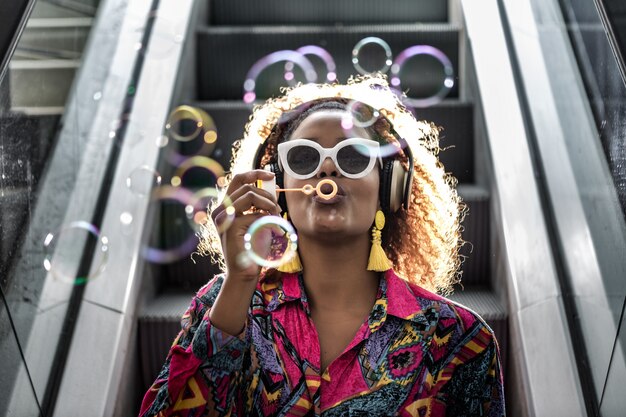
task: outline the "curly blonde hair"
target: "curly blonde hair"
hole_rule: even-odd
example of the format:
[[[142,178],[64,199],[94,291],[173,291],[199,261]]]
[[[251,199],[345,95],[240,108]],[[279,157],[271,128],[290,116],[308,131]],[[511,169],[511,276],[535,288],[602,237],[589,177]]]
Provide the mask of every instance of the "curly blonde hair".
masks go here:
[[[385,251],[399,276],[430,291],[446,295],[451,293],[454,284],[460,281],[462,256],[459,251],[463,244],[461,223],[468,209],[456,192],[456,179],[445,171],[439,159],[439,128],[431,123],[416,120],[400,99],[389,87],[385,76],[380,73],[350,78],[346,84],[307,84],[285,89],[282,96],[268,100],[263,104],[255,107],[245,130],[244,137],[234,143],[230,172],[225,181],[229,182],[233,175],[254,169],[256,152],[262,144],[265,148],[265,153],[262,157],[262,165],[276,160],[276,145],[287,138],[285,131],[276,128],[281,121],[281,117],[305,103],[328,101],[344,102],[353,101],[364,103],[379,111],[383,116],[372,127],[379,139],[398,145],[401,160],[406,166],[408,160],[402,152],[393,131],[407,142],[413,156],[413,180],[408,211],[402,208],[395,213],[388,215],[383,237]],[[200,235],[199,253],[210,254],[223,269],[224,264],[218,232],[212,222],[207,222]]]

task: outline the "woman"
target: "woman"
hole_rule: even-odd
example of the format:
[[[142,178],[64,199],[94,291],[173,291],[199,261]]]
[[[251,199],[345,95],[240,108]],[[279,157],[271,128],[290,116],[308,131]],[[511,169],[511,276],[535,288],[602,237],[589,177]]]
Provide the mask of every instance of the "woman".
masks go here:
[[[257,416],[344,416],[361,415],[384,416],[504,416],[502,379],[496,340],[488,326],[474,313],[436,294],[449,293],[458,276],[460,239],[459,224],[464,208],[454,189],[454,180],[446,175],[436,157],[439,132],[434,126],[416,122],[379,75],[350,80],[347,85],[308,85],[298,87],[256,109],[233,159],[233,174],[226,192],[232,208],[221,205],[212,211],[213,220],[222,233],[208,232],[201,246],[209,251],[221,243],[225,273],[216,277],[198,292],[182,321],[182,330],[173,345],[162,371],[144,398],[140,416]],[[243,236],[257,218],[268,215],[285,216],[298,231],[298,255],[276,270],[253,265],[245,255]],[[328,200],[317,194],[282,193],[280,198],[254,184],[275,181],[284,189],[315,185],[330,178],[337,186],[337,195]]]

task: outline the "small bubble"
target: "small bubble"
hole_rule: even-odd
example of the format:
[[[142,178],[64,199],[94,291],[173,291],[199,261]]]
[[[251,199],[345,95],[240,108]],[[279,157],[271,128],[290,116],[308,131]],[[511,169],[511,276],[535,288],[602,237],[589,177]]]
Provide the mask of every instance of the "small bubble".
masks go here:
[[[244,236],[244,247],[248,256],[259,266],[266,267],[275,268],[290,260],[296,254],[298,238],[292,225],[286,220],[278,216],[264,216],[252,223]]]
[[[194,222],[199,225],[202,225],[207,223],[208,217],[206,212],[197,212],[193,217]]]
[[[343,118],[341,122],[341,125],[344,130],[348,130],[352,129],[354,125],[351,119],[346,117],[347,118]]]
[[[120,220],[122,224],[126,225],[130,225],[132,223],[133,219],[132,215],[131,214],[127,212],[123,212],[120,216]]]
[[[101,99],[102,98],[102,94],[99,90],[98,92],[94,93],[93,98],[94,101],[97,101]]]
[[[169,139],[168,137],[164,135],[161,135],[156,138],[156,143],[157,147],[162,148],[168,145]]]
[[[97,227],[84,221],[75,221],[54,232],[48,233],[45,237],[43,243],[44,255],[43,266],[54,278],[77,285],[83,285],[100,274],[106,267],[109,241],[107,237],[101,235]],[[77,275],[81,251],[90,241],[95,242],[98,249],[95,253],[91,269],[88,274]]]
[[[147,166],[140,166],[132,171],[126,179],[126,187],[132,192],[140,196],[146,196],[152,189],[161,185],[162,178],[160,174],[156,171]]]
[[[204,136],[204,141],[207,143],[212,144],[210,143],[215,143],[217,139],[217,134],[215,131],[211,130],[210,130],[206,132]]]

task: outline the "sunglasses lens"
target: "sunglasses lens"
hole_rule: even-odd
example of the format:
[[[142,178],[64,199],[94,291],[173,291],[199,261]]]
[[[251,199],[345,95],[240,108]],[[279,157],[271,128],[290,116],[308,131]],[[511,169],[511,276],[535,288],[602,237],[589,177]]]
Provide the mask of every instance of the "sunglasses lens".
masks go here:
[[[319,152],[315,148],[308,146],[295,146],[288,151],[287,156],[287,162],[292,171],[296,174],[301,175],[309,175],[313,173],[319,164],[320,156]]]
[[[363,172],[368,167],[372,153],[372,149],[364,145],[349,145],[339,149],[337,156],[337,160],[342,170],[349,174],[355,175]]]

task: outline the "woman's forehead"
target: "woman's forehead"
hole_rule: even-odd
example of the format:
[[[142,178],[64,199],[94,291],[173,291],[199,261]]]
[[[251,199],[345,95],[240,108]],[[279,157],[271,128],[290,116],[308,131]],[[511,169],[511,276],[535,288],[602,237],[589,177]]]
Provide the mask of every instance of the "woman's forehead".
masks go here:
[[[365,128],[357,126],[350,122],[350,112],[334,109],[327,109],[314,112],[301,121],[292,133],[289,139],[296,138],[304,138],[314,140],[326,139],[331,138],[342,139],[350,137],[355,137],[372,138]]]

